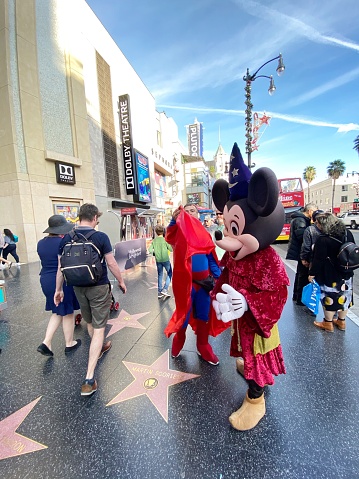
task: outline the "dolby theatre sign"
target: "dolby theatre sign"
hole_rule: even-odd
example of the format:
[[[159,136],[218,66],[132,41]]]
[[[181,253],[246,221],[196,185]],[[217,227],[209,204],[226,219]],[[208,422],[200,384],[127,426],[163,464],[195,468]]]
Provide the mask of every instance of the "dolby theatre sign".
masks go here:
[[[74,185],[76,183],[75,178],[75,172],[74,167],[73,165],[61,162],[55,162],[56,179],[57,183],[61,183],[70,184]]]
[[[125,94],[126,95],[119,96],[119,100],[118,104],[119,110],[120,134],[124,166],[126,194],[131,195],[137,195],[138,191],[137,181],[136,164],[134,160],[134,155],[132,137],[130,104],[129,95]]]

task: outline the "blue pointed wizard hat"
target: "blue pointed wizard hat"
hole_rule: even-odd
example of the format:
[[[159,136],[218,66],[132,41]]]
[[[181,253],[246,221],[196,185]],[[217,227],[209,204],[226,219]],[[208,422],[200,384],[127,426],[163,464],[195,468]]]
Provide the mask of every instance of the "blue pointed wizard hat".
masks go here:
[[[251,171],[245,164],[237,143],[234,143],[230,159],[229,182],[230,200],[234,201],[248,197],[248,187],[250,179],[252,175]]]

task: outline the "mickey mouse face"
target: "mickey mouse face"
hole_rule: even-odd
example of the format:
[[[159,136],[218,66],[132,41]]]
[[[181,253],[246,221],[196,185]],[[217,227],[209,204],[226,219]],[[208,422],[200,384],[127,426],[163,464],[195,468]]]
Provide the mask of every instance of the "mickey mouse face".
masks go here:
[[[223,232],[225,237],[217,238],[220,235],[216,235],[216,244],[221,248],[229,252],[232,257],[236,261],[258,250],[259,246],[258,240],[250,234],[243,234],[243,232],[246,222],[243,210],[238,204],[234,204],[229,210],[227,204],[225,207],[223,213],[225,228]]]

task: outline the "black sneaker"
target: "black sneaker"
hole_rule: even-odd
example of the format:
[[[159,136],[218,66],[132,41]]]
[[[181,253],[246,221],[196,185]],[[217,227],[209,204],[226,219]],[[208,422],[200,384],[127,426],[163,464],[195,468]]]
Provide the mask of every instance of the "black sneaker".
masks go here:
[[[45,356],[49,356],[52,357],[54,355],[52,351],[43,343],[37,348],[37,351],[41,353],[41,354]]]
[[[76,350],[81,344],[81,340],[79,339],[77,339],[76,342],[76,344],[70,347],[65,347],[65,354],[71,353],[72,352]]]
[[[89,396],[96,392],[97,388],[97,383],[95,379],[89,380],[91,379],[86,379],[82,385],[81,388],[81,396]]]

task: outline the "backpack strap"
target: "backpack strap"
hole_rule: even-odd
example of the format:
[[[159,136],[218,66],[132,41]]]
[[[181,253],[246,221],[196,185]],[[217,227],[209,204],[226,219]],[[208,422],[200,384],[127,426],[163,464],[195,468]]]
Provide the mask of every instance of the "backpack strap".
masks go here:
[[[341,241],[338,239],[334,237],[329,235],[328,237],[336,241],[336,242],[340,242],[338,243],[343,244],[343,241]],[[345,241],[346,243],[346,239],[345,237]]]
[[[73,240],[76,235],[79,239],[85,239],[87,240],[91,238],[97,231],[93,229],[85,234],[82,233],[78,230],[74,229],[68,234],[70,235],[72,240]]]

